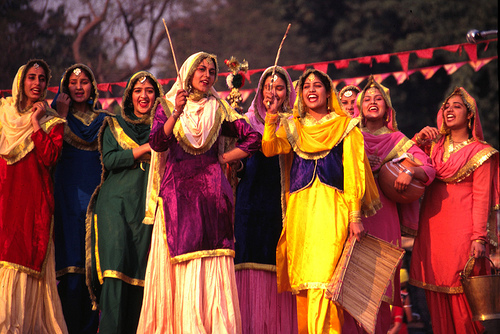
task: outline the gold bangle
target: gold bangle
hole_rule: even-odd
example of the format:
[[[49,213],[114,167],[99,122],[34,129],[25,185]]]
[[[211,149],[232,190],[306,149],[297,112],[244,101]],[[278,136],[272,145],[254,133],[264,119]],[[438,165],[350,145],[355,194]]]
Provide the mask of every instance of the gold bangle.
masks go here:
[[[479,239],[475,239],[474,241],[479,243],[483,245],[484,245],[487,243],[483,240]]]

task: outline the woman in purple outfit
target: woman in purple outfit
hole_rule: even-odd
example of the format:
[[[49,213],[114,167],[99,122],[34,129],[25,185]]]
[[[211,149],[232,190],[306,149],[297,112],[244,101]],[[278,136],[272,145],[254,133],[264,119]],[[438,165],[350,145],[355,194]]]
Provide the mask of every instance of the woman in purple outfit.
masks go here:
[[[177,81],[157,108],[150,136],[150,145],[154,152],[149,191],[151,195],[146,220],[154,213],[154,228],[150,255],[148,263],[142,312],[138,332],[187,333],[201,332],[214,333],[241,333],[241,321],[234,269],[233,191],[220,165],[244,158],[259,150],[261,137],[246,120],[221,99],[213,87],[217,74],[217,57],[202,51],[189,57],[182,66]],[[228,152],[223,152],[225,136],[237,138],[236,147]]]

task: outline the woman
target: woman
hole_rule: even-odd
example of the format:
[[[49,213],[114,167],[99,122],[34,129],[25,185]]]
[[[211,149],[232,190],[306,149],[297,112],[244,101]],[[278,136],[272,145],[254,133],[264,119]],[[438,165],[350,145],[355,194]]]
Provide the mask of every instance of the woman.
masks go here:
[[[0,332],[39,333],[68,333],[56,285],[54,246],[52,239],[52,218],[54,207],[53,189],[51,172],[62,149],[64,122],[44,101],[50,76],[49,66],[42,60],[36,59],[30,61],[19,69],[13,82],[12,97],[1,99],[0,110],[0,205]]]
[[[437,122],[439,129],[428,127],[421,130],[415,137],[416,142],[428,151],[436,170],[436,179],[426,191],[422,204],[419,228],[412,255],[410,271],[410,283],[425,290],[434,333],[481,333],[484,327],[478,322],[474,322],[459,279],[459,274],[464,268],[469,257],[479,258],[488,255],[491,247],[497,247],[497,211],[499,207],[499,153],[484,141],[476,101],[461,87],[456,89],[445,101],[438,113]],[[485,273],[484,260],[483,259],[473,275],[479,274],[478,269]]]
[[[262,147],[263,152],[267,157],[283,153],[281,168],[285,218],[283,229],[277,248],[277,263],[278,291],[291,291],[297,295],[298,333],[341,333],[343,311],[325,297],[325,293],[349,233],[359,240],[364,233],[361,221],[362,200],[365,195],[365,209],[373,213],[377,204],[377,194],[370,189],[370,183],[374,188],[372,173],[365,174],[365,158],[362,136],[357,126],[358,120],[348,117],[341,108],[330,78],[324,73],[310,68],[300,78],[298,84],[298,97],[293,108],[293,117],[280,117],[280,127],[276,131],[277,115],[277,101],[275,97],[266,116]]]
[[[66,118],[63,148],[54,176],[54,191],[55,203],[54,226],[56,257],[56,276],[59,281],[58,289],[68,329],[71,333],[96,333],[99,321],[97,311],[92,311],[91,301],[85,280],[85,220],[87,208],[91,196],[100,181],[101,170],[100,155],[98,149],[98,133],[107,112],[95,109],[98,98],[97,84],[91,69],[83,64],[76,64],[69,67],[65,72],[62,77],[58,93],[54,99],[52,105],[61,116]]]
[[[399,174],[394,184],[397,191],[404,191],[414,177],[428,185],[434,178],[435,172],[427,155],[421,150],[397,128],[396,113],[392,105],[388,89],[374,80],[373,76],[370,76],[367,84],[358,96],[357,104],[361,112],[361,129],[364,139],[364,145],[377,186],[379,187],[378,173],[383,164],[395,158],[405,156],[415,161],[419,161],[423,164],[418,167],[409,167],[406,171]],[[398,204],[385,196],[383,192],[379,191],[382,207],[376,215],[362,219],[366,232],[401,248],[401,231],[410,234],[416,233],[410,228],[415,228],[418,218],[418,201],[408,204]],[[391,314],[390,305],[401,306],[400,285],[399,275],[395,275],[387,290],[380,307],[375,332],[379,333],[387,333],[391,325]],[[353,318],[348,314],[343,328],[346,333],[364,333],[363,329],[357,325]]]
[[[144,301],[138,332],[185,333],[241,333],[241,322],[234,271],[233,193],[220,165],[244,158],[260,149],[260,135],[251,128],[247,121],[219,97],[213,86],[217,76],[217,57],[201,51],[189,57],[182,66],[177,80],[156,111],[150,138],[151,147],[156,153],[153,176],[150,180],[151,195],[159,194],[148,206],[148,210],[153,207],[155,230],[153,234],[151,252],[148,262]],[[235,148],[223,153],[224,136],[239,138]]]
[[[147,180],[151,156],[150,151],[149,138],[153,107],[157,98],[163,95],[162,87],[151,73],[144,71],[133,74],[127,84],[123,97],[121,115],[106,118],[102,127],[99,145],[104,170],[101,183],[92,197],[87,214],[87,283],[94,301],[98,303],[102,314],[98,333],[136,333],[142,303],[145,272],[151,237],[152,225],[142,224],[145,214]]]
[[[278,156],[267,158],[259,151],[249,158],[243,160],[242,170],[237,174],[241,179],[237,186],[235,209],[235,266],[243,328],[243,333],[297,333],[295,298],[289,292],[278,294],[276,283],[276,247],[282,228],[281,193],[279,162]],[[264,130],[264,119],[273,97],[277,98],[277,108],[281,114],[290,114],[296,95],[291,78],[282,67],[269,67],[261,76],[256,94],[247,114],[250,123],[255,130],[262,134]]]
[[[359,110],[356,104],[356,100],[358,93],[359,95],[360,90],[357,86],[353,85],[347,85],[340,90],[339,94],[339,98],[342,107],[345,112],[347,112],[350,117],[359,117]]]

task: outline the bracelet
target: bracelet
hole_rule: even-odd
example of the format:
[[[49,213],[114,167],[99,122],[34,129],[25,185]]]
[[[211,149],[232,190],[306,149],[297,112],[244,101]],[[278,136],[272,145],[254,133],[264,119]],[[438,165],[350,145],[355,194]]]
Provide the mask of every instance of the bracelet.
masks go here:
[[[172,117],[177,120],[180,115],[180,114],[175,113],[178,111],[175,107],[172,113]]]
[[[485,245],[486,242],[485,241],[480,239],[478,239],[474,240],[474,241],[479,243],[483,245]]]
[[[406,173],[408,175],[413,178],[414,174],[414,173],[411,172],[411,171],[401,164],[399,164],[399,168],[400,167],[402,172]]]
[[[417,134],[416,135],[415,137],[416,141],[417,144],[422,144],[422,141],[419,135]]]

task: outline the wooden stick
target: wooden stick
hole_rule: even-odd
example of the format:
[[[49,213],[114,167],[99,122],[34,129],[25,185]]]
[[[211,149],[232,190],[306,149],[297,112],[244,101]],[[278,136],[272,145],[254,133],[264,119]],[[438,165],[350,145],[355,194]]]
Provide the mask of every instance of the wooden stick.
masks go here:
[[[272,74],[274,75],[278,60],[279,59],[281,50],[284,42],[288,34],[289,30],[291,26],[291,23],[288,24],[288,25],[285,33],[278,49],[277,55],[275,61],[273,70]]]
[[[277,54],[273,68],[272,75],[271,74],[270,90],[272,91],[273,86],[273,82],[276,69],[277,65],[280,55],[283,44],[288,34],[289,30],[291,26],[291,23],[289,23],[287,27],[286,31],[279,46]],[[270,105],[270,102],[267,102],[268,106]]]
[[[180,78],[179,71],[178,67],[174,50],[172,41],[167,27],[166,23],[164,19],[162,19],[167,35],[171,49],[172,54],[174,62],[175,68],[176,68],[177,76],[178,77]]]

